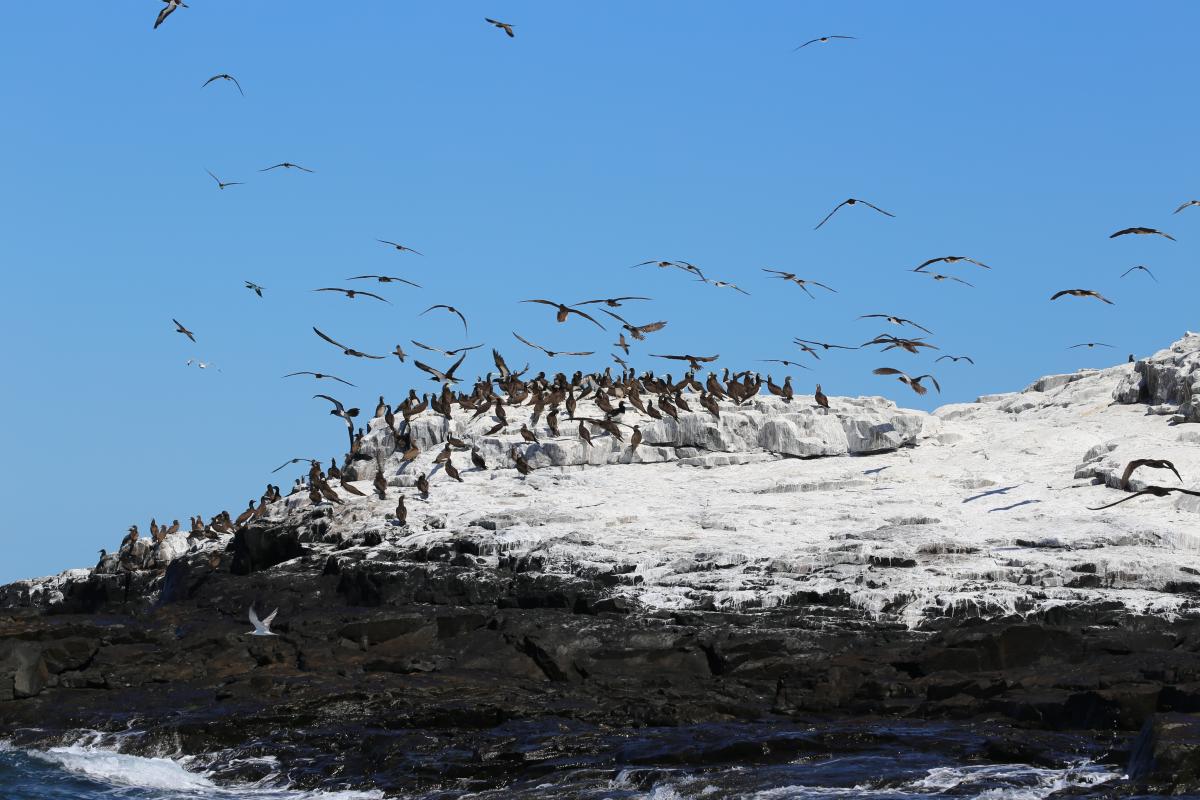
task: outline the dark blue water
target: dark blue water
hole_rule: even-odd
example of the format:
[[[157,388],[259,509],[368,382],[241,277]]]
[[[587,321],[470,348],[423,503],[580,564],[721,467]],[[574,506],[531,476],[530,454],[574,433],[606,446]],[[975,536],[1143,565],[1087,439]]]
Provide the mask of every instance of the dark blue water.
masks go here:
[[[419,800],[451,800],[455,798],[577,800],[666,800],[740,798],[748,800],[822,800],[826,798],[873,798],[877,800],[910,800],[927,797],[999,800],[1042,800],[1061,792],[1072,797],[1106,797],[1122,784],[1121,775],[1110,768],[1082,762],[1066,769],[1048,769],[1022,765],[955,765],[935,753],[899,751],[885,755],[865,754],[744,768],[728,767],[707,771],[642,768],[622,770],[568,770],[530,782],[483,793],[443,792],[424,796]],[[149,758],[126,755],[85,743],[41,751],[23,751],[0,743],[0,800],[192,800],[199,798],[262,800],[363,800],[382,797],[381,792],[352,790],[321,792],[290,790],[271,775],[254,785],[218,786],[189,759]],[[269,759],[262,759],[265,773],[275,774]]]

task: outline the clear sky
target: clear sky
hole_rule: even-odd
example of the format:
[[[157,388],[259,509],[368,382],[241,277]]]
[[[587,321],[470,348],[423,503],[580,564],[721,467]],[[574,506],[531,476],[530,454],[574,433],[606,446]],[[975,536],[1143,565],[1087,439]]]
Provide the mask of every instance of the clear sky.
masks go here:
[[[598,351],[594,359],[558,360],[554,368],[603,367],[616,335],[517,301],[646,294],[656,301],[625,306],[632,322],[670,321],[632,359],[635,366],[663,368],[646,352],[720,353],[722,367],[766,368],[757,358],[810,360],[795,381],[805,393],[819,380],[829,395],[881,394],[924,408],[1024,386],[1038,375],[1112,363],[1165,346],[1197,323],[1196,257],[1200,250],[1200,207],[1172,216],[1178,203],[1200,196],[1194,56],[1200,9],[1195,3],[717,2],[260,2],[194,0],[153,31],[157,0],[110,3],[6,3],[0,11],[0,231],[3,455],[0,581],[95,563],[97,548],[115,548],[128,525],[243,508],[271,479],[287,487],[295,472],[268,473],[289,457],[344,453],[345,431],[312,394],[322,390],[370,412],[378,393],[397,403],[409,387],[436,388],[408,363],[351,360],[312,335],[312,324],[354,347],[379,354],[413,338],[447,347],[486,342],[466,363],[470,376],[488,370],[494,344],[516,365],[551,366],[511,338],[510,330],[553,347]],[[855,317],[876,311],[909,317],[932,329],[941,353],[972,355],[977,366],[872,350],[809,359],[790,345],[793,336],[856,345],[894,327]],[[424,289],[368,284],[393,305],[310,291],[375,271],[409,277]],[[751,292],[749,297],[696,282],[683,272],[628,267],[647,258],[684,259]],[[936,282],[907,271],[928,257],[970,255],[994,267],[945,267],[976,286]],[[878,365],[937,374],[944,392],[921,401],[895,380],[869,374]],[[792,271],[838,289],[810,300],[798,287],[765,278],[762,267]],[[862,207],[844,209],[818,232],[812,228],[836,203],[854,195],[896,214],[891,220]],[[452,317],[417,314],[432,303],[455,304],[470,318],[470,337]],[[332,371],[359,389],[280,376],[295,370]],[[1048,298],[1056,289],[1096,288],[1117,302]],[[1163,228],[1179,240],[1107,235],[1133,225]],[[793,52],[795,45],[826,33],[858,36]],[[424,258],[388,250],[374,239],[394,239],[424,252]],[[484,23],[484,15],[514,23],[516,39]],[[1161,282],[1120,273],[1137,263],[1149,266]],[[246,95],[227,82],[200,85],[217,72],[237,76]],[[258,172],[285,159],[316,170]],[[245,184],[219,191],[204,169]],[[1113,343],[1115,350],[1067,350],[1086,340]],[[173,316],[197,333],[195,346],[173,330]],[[246,279],[267,287],[261,300],[241,285]],[[213,363],[207,371],[184,365],[190,357]]]

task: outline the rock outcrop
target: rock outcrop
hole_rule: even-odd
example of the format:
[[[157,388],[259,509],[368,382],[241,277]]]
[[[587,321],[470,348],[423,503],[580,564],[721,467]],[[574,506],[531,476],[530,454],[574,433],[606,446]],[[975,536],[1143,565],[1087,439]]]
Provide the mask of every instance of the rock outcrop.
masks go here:
[[[1177,415],[1180,422],[1200,423],[1200,334],[1188,333],[1184,338],[1149,358],[1136,361],[1132,370],[1114,390],[1113,397],[1119,404],[1144,404],[1149,406],[1148,413]]]

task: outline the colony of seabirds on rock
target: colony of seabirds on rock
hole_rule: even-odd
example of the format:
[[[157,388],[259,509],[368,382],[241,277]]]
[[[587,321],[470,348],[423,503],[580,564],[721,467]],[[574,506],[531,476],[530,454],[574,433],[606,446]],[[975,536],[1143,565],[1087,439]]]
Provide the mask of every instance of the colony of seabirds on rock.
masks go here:
[[[639,421],[673,418],[696,407],[719,419],[723,402],[739,407],[765,390],[787,403],[798,402],[790,375],[781,383],[752,371],[699,374],[720,355],[649,354],[687,366],[681,377],[634,369],[628,362],[632,345],[667,326],[665,319],[636,325],[614,310],[631,301],[651,301],[651,297],[631,295],[586,300],[572,304],[537,297],[520,302],[551,307],[559,324],[575,318],[607,330],[586,308],[594,306],[622,328],[612,358],[621,371],[537,373],[528,377],[529,367],[513,372],[497,349],[492,351],[496,371],[476,380],[469,392],[451,389],[465,383],[458,373],[468,354],[484,344],[447,349],[413,340],[415,348],[457,359],[446,369],[413,359],[413,364],[442,386],[440,392],[420,394],[414,389],[394,407],[381,396],[373,414],[389,429],[405,462],[413,462],[422,454],[411,433],[410,422],[420,415],[486,417],[493,423],[482,435],[487,438],[509,432],[506,408],[525,405],[532,409],[532,418],[518,429],[522,442],[511,447],[507,459],[522,476],[533,470],[521,448],[541,443],[542,437],[577,437],[589,448],[597,436],[612,437],[633,453],[644,441]],[[319,458],[294,458],[275,470],[308,461],[308,475],[296,481],[289,494],[306,493],[312,505],[339,504],[366,493],[349,480],[354,463],[373,458],[362,451],[363,430],[354,428],[360,411],[327,394],[314,395],[333,404],[330,413],[345,422],[350,452],[324,469]],[[279,486],[271,484],[236,517],[224,510],[205,522],[201,515],[190,517],[189,538],[210,538],[231,533],[265,515],[285,496]],[[799,338],[793,339],[800,352],[817,361],[824,352],[871,347],[914,354],[940,350],[924,336],[905,337],[884,332],[859,345],[845,345]],[[488,466],[475,441],[450,435],[433,461],[446,480],[466,480],[455,460],[481,471]],[[101,571],[138,569],[162,563],[151,556],[152,548],[133,525],[116,556],[102,552]],[[910,271],[936,281],[974,286],[961,276],[932,271],[936,265],[992,270],[988,264],[966,255],[930,257]],[[651,259],[632,266],[680,271],[705,284],[750,295],[741,285],[713,278],[689,261]],[[875,375],[892,376],[919,395],[942,388],[933,374],[912,375],[894,366],[874,368]],[[771,278],[795,284],[812,299],[812,287],[835,293],[835,288],[786,270],[762,269]],[[890,219],[897,215],[861,198],[840,201],[814,228],[820,230],[842,210],[862,206]],[[1175,493],[1200,495],[1183,487],[1151,485],[1096,510],[1107,508],[1143,496],[1162,497]],[[549,358],[593,356],[595,351],[552,349],[513,332],[515,340]],[[1169,470],[1182,479],[1169,460],[1146,458],[1129,462],[1121,488],[1128,490],[1129,475],[1140,468]],[[314,326],[314,334],[349,357],[379,361],[388,358],[347,346]],[[1115,302],[1094,289],[1070,288],[1054,292],[1049,299],[1093,299],[1112,306]],[[328,286],[313,291],[391,303],[385,296],[356,288]],[[873,313],[860,316],[931,334],[930,329],[910,319],[893,314]],[[363,274],[346,279],[422,288],[418,283],[397,275]],[[1155,236],[1176,242],[1173,236],[1155,228],[1134,225],[1112,233],[1110,237]],[[150,521],[150,539],[159,544],[182,530],[179,520],[163,525]],[[469,335],[467,315],[451,304],[433,304],[420,314],[441,311],[458,319]],[[304,376],[354,387],[349,381],[328,373],[307,370],[288,373],[285,378]],[[371,491],[387,499],[389,486],[380,460]],[[847,35],[825,35],[806,41],[794,50],[856,38]],[[418,496],[427,501],[432,491],[430,474],[421,473],[414,482]],[[313,173],[311,168],[284,161],[259,170]],[[232,75],[223,72],[206,79],[202,87],[221,81],[232,84],[244,96],[242,84]],[[154,28],[187,3],[165,0]],[[395,523],[404,526],[407,516],[404,493],[396,493]],[[382,244],[402,254],[423,255],[420,251],[395,241],[379,239]],[[828,412],[829,400],[818,383],[811,397],[816,407]],[[515,39],[514,25],[485,17],[485,22]],[[764,359],[791,369],[810,369],[809,365],[791,359]],[[976,363],[970,356],[942,354],[935,361]],[[176,332],[196,343],[196,333],[175,319]],[[224,180],[208,171],[220,191],[244,183]],[[1138,264],[1119,276],[1140,272],[1157,281],[1149,268]],[[264,298],[264,286],[247,279],[245,288]],[[1083,342],[1070,348],[1113,347],[1103,342]],[[404,362],[409,356],[399,344],[389,353]],[[1190,199],[1174,209],[1176,214],[1200,203]]]

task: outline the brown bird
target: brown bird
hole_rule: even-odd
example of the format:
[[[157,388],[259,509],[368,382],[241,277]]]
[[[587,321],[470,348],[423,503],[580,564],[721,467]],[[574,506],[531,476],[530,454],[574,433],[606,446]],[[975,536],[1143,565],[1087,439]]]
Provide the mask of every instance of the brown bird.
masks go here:
[[[217,184],[219,189],[222,190],[228,186],[241,185],[245,185],[241,182],[224,182],[213,173],[206,169],[205,172],[211,176]],[[261,291],[258,295],[261,296]]]
[[[642,442],[643,438],[639,425],[634,425],[632,434],[629,443],[631,452],[634,452]]]
[[[908,325],[919,329],[932,335],[932,331],[911,320],[892,315],[880,314],[869,314],[867,315],[862,315],[857,319],[872,318],[881,318],[892,324],[899,325]]]
[[[1106,505],[1098,507],[1088,507],[1088,510],[1103,510],[1128,501],[1138,497],[1148,495],[1156,497],[1164,497],[1176,492],[1190,496],[1200,497],[1200,491],[1191,490],[1177,487],[1148,486],[1140,491],[1133,493],[1122,499]]]
[[[414,366],[430,374],[433,381],[441,382],[445,386],[451,384],[458,383],[459,379],[454,375],[464,360],[467,354],[463,353],[455,363],[447,371],[443,371],[430,366],[416,360],[413,361]]]
[[[515,37],[512,24],[498,21],[490,18],[485,18],[485,21],[495,27],[504,31],[508,37],[513,38]]]
[[[444,465],[444,470],[449,477],[460,483],[464,481],[459,472],[452,462],[448,460]]]
[[[965,356],[943,355],[935,359],[935,363],[947,359],[957,363],[960,360],[964,360],[973,365],[976,364],[971,357]]]
[[[348,493],[358,496],[366,496],[365,493],[355,487],[350,483],[343,479],[340,479],[340,487]]]
[[[392,241],[384,240],[375,240],[378,242],[392,247],[400,252],[408,252],[419,255],[424,255],[421,252],[406,246]]]
[[[430,489],[430,485],[427,477],[425,473],[421,473],[418,477],[416,483],[416,487],[420,493],[423,499],[428,499]]]
[[[486,470],[487,466],[485,460],[477,448],[472,448],[471,455],[472,464],[479,470]]]
[[[815,296],[806,288],[810,284],[822,288],[835,293],[838,291],[822,283],[800,278],[793,273],[763,268],[762,271],[769,273],[783,280],[795,283],[807,293],[810,297],[815,299]]]
[[[312,330],[321,338],[331,344],[343,350],[343,354],[348,356],[379,360],[384,360],[386,356],[379,356],[371,355],[355,350],[337,342],[313,326]]]
[[[1051,296],[1050,300],[1052,301],[1064,296],[1080,297],[1081,298],[1091,297],[1100,300],[1105,303],[1112,305],[1113,301],[1109,300],[1094,290],[1080,289],[1069,289],[1060,291]]]
[[[188,8],[189,6],[180,0],[163,0],[166,5],[158,14],[153,27],[157,29],[165,20],[169,16],[179,7]]]
[[[515,463],[515,467],[522,476],[528,476],[532,470],[526,459],[514,448],[510,452],[510,456]]]
[[[975,285],[955,276],[950,276],[942,274],[922,271],[919,274],[930,276],[935,282],[946,281],[948,280],[957,282],[970,287],[974,288]]]
[[[410,340],[415,346],[432,352],[436,352],[444,355],[450,357],[479,348],[483,345],[468,346],[449,350],[442,349],[434,346],[430,346],[414,340]]]
[[[1083,347],[1093,349],[1098,346],[1103,347],[1112,348],[1113,346],[1109,344],[1097,342],[1088,342],[1086,343],[1082,343],[1070,346],[1066,349],[1075,349]]]
[[[383,475],[382,470],[378,470],[375,474],[373,481],[373,487],[377,493],[380,499],[386,499],[386,492],[388,484]]]
[[[853,198],[848,198],[837,205],[813,230],[816,230],[823,226],[834,214],[844,206],[853,206],[860,203],[884,215],[894,218],[896,216],[866,201]]]
[[[888,367],[873,369],[873,374],[880,375],[896,375],[901,382],[909,386],[913,391],[919,395],[923,395],[927,393],[927,388],[921,384],[921,380],[928,377],[940,395],[940,386],[934,376],[927,374],[915,377],[911,377],[900,370]]]
[[[665,321],[659,321],[640,326],[633,326],[626,320],[620,316],[605,309],[601,309],[602,311],[620,322],[624,330],[628,331],[635,340],[643,341],[646,334],[656,332],[666,327],[668,323]],[[628,343],[626,343],[622,334],[617,346],[622,347],[628,355]]]
[[[929,259],[911,271],[920,272],[926,267],[936,263],[942,263],[953,264],[961,262],[965,262],[973,264],[985,269],[992,269],[987,265],[970,257],[958,256],[946,256]]]
[[[318,463],[315,459],[307,458],[293,458],[273,470],[272,473],[276,473],[289,466],[297,463],[308,462],[312,465],[316,465]]]
[[[523,303],[534,303],[548,305],[556,308],[557,312],[556,316],[557,322],[562,323],[566,321],[571,314],[575,314],[589,320],[602,329],[605,327],[593,317],[584,312],[554,301],[543,299],[530,299],[520,301]]]
[[[700,281],[718,288],[730,288],[749,297],[750,293],[733,283],[721,280],[712,280],[704,278],[699,278]]]
[[[862,347],[878,344],[882,344],[887,345],[881,349],[885,352],[892,349],[902,349],[909,353],[916,354],[920,353],[920,348],[939,349],[937,346],[924,342],[923,338],[907,339],[884,334],[880,334],[872,340],[863,344]]]
[[[452,306],[444,304],[438,304],[429,307],[419,315],[423,315],[431,311],[437,309],[445,309],[449,313],[453,314],[459,317],[464,326],[464,334],[468,333],[468,325],[464,315],[459,310]]]
[[[513,332],[514,337],[531,348],[537,349],[541,351],[551,358],[558,356],[586,356],[593,355],[595,351],[584,351],[580,352],[574,351],[553,351],[531,342]]]
[[[641,296],[621,296],[623,297],[595,299],[579,302],[572,305],[579,306],[591,304],[603,303],[612,308],[619,308],[623,302],[633,300],[652,300],[652,298]]]
[[[694,265],[684,261],[670,261],[648,260],[631,266],[631,268],[636,268],[648,265],[653,265],[661,269],[674,268],[691,273],[703,280],[706,279],[701,270]]]
[[[348,299],[352,299],[360,295],[370,297],[389,304],[391,302],[380,296],[371,292],[333,287],[325,287],[312,290],[316,292],[336,292],[344,294]]]
[[[176,332],[187,336],[192,342],[196,341],[194,334],[179,322],[178,320],[172,319],[172,321],[176,327]]]
[[[397,344],[394,349],[390,354],[396,356],[402,364],[403,363],[407,355],[403,350],[401,345]]]
[[[578,432],[580,437],[589,448],[593,445],[591,435],[583,421],[580,421],[578,428]]]
[[[1176,241],[1172,236],[1164,232],[1152,228],[1144,227],[1132,227],[1120,230],[1110,235],[1110,239],[1119,237],[1125,235],[1155,235],[1164,237],[1172,241]]]
[[[779,363],[786,366],[799,368],[811,371],[809,367],[803,364],[782,359],[762,359],[763,363]]]
[[[361,275],[347,278],[347,280],[375,280],[381,283],[391,283],[396,282],[406,284],[418,288],[422,288],[421,285],[409,280],[395,276],[379,275]]]
[[[700,363],[710,363],[714,362],[720,357],[719,354],[711,356],[673,355],[650,354],[651,356],[670,360],[687,361],[691,370],[695,372],[700,371],[701,368]]]
[[[1125,271],[1120,277],[1122,278],[1135,271],[1141,271],[1151,277],[1157,283],[1157,279],[1149,269],[1149,268],[1143,265],[1137,265]]]
[[[297,169],[307,173],[311,173],[315,171],[290,162],[282,162],[264,169],[258,170],[261,172],[270,171],[277,168],[292,169]]]
[[[206,87],[210,84],[218,80],[223,80],[227,82],[232,82],[237,88],[242,96],[244,96],[244,92],[240,84],[235,77],[223,73],[211,77],[202,84],[202,88]]]
[[[1123,473],[1120,483],[1120,487],[1124,490],[1128,490],[1129,486],[1129,479],[1136,470],[1142,467],[1146,467],[1154,469],[1168,469],[1172,471],[1178,479],[1182,482],[1182,477],[1172,462],[1164,459],[1136,459],[1128,463]]]
[[[528,443],[540,443],[540,442],[536,435],[523,423],[519,432],[523,439]]]
[[[818,406],[824,409],[828,410],[830,406],[827,396],[823,392],[820,384],[817,384],[814,394],[814,399]]]
[[[346,409],[341,402],[327,395],[321,394],[316,394],[313,399],[319,398],[328,400],[334,404],[334,408],[330,410],[330,414],[337,416],[343,420],[347,426],[352,442],[353,440],[353,419],[359,415],[359,408],[354,408]]]
[[[407,522],[407,518],[408,512],[404,501],[404,497],[401,493],[398,498],[398,502],[395,511],[395,517],[399,526],[405,526]]]
[[[827,351],[831,349],[844,349],[848,350],[861,349],[858,347],[845,346],[811,340],[806,340],[795,338],[794,343],[801,346],[800,349],[817,357],[815,351],[802,345],[809,345],[820,348]]]
[[[833,40],[855,40],[857,37],[846,35],[826,35],[808,41],[793,49],[793,53],[808,46],[815,43],[827,43]]]

